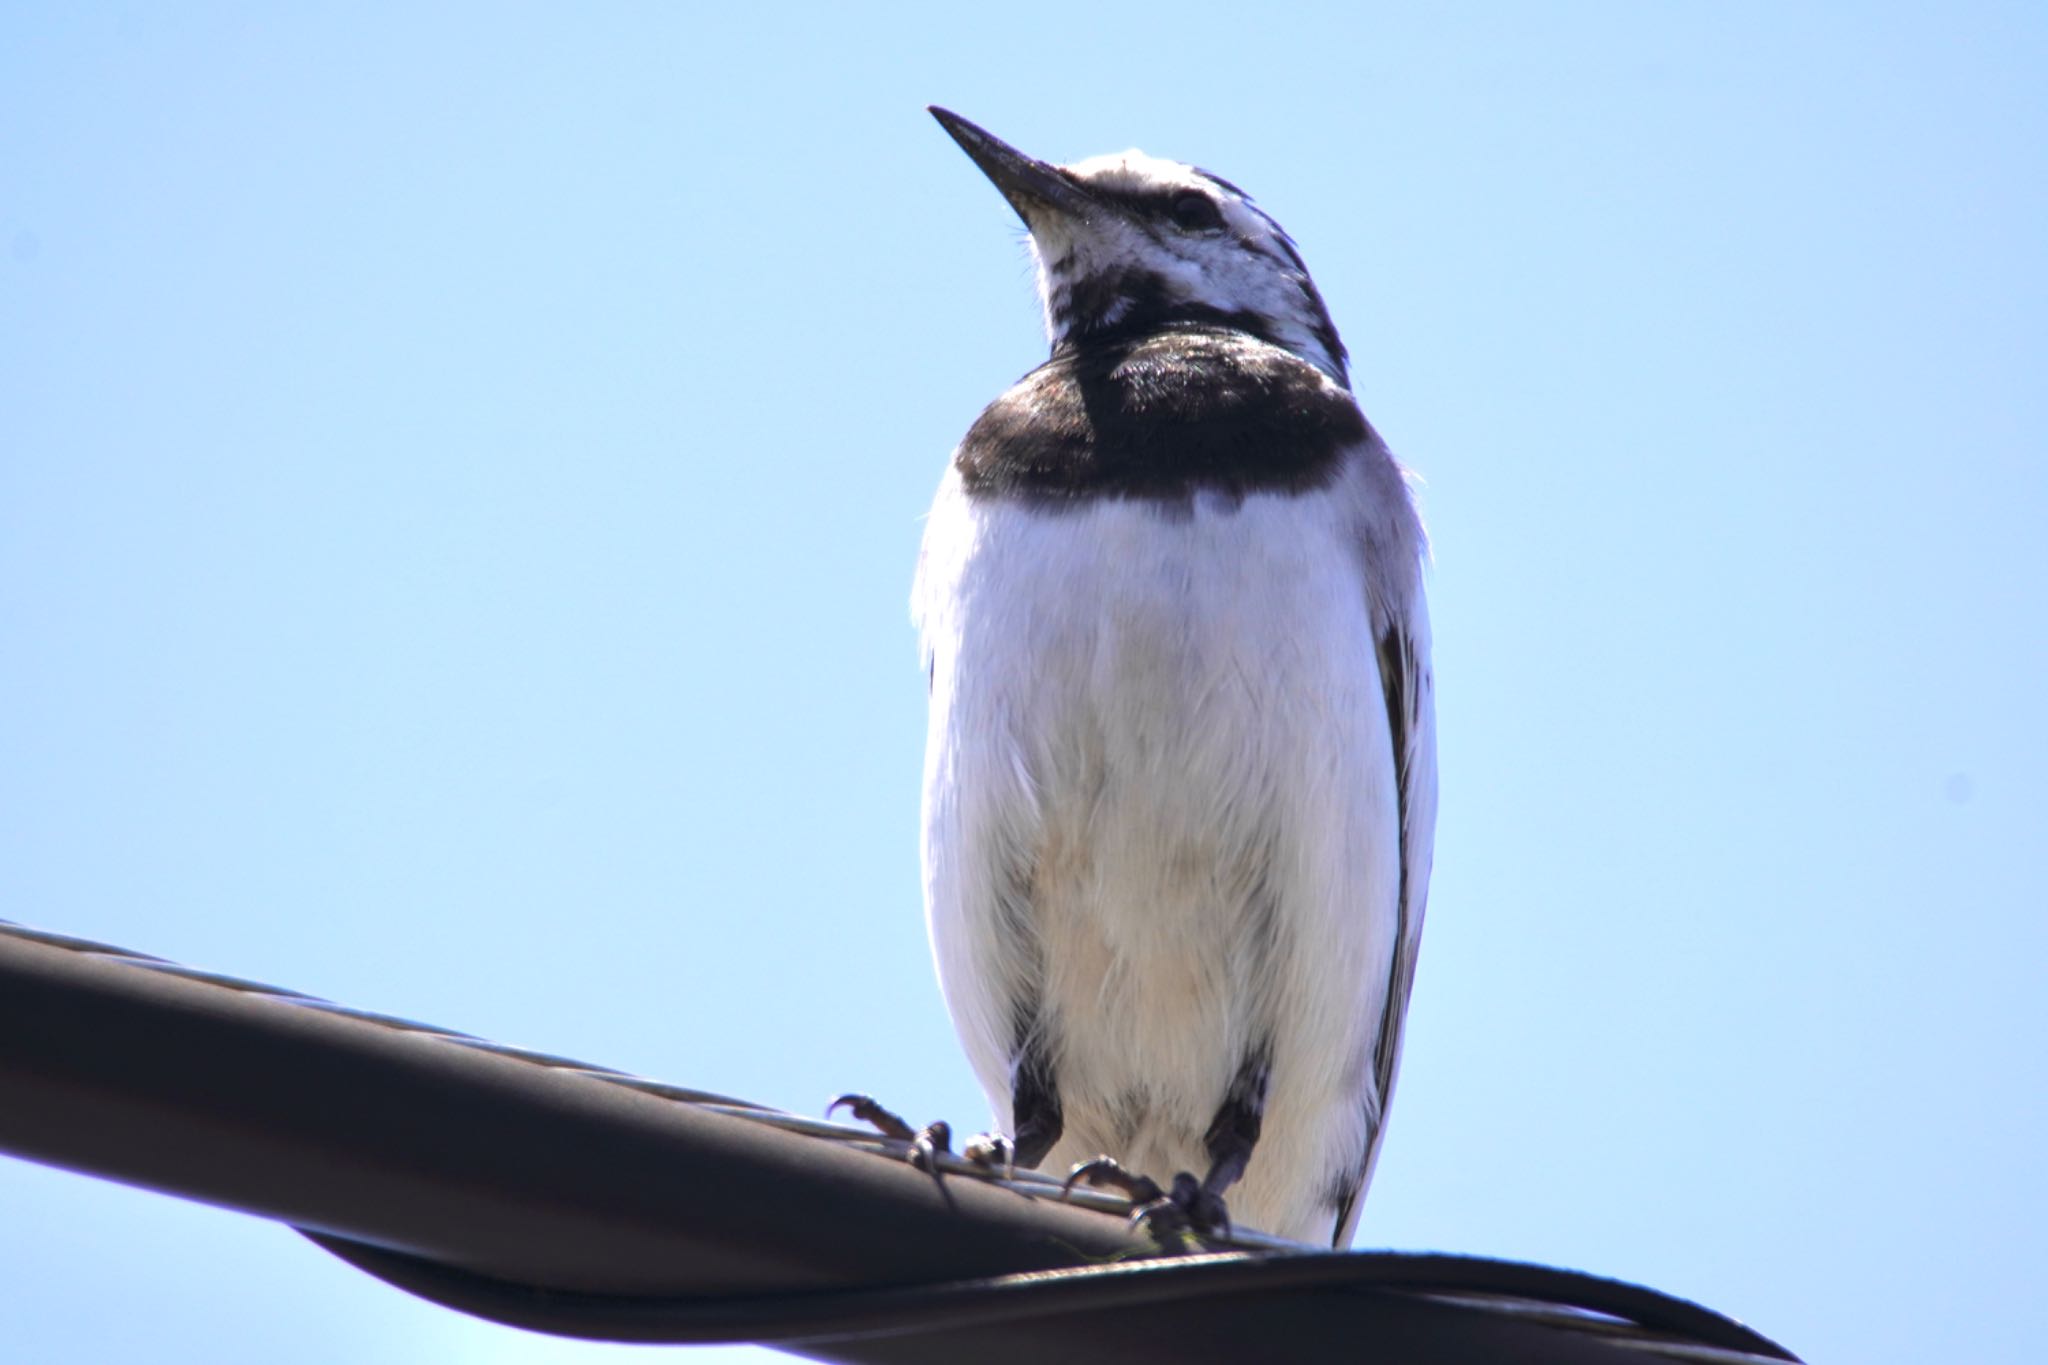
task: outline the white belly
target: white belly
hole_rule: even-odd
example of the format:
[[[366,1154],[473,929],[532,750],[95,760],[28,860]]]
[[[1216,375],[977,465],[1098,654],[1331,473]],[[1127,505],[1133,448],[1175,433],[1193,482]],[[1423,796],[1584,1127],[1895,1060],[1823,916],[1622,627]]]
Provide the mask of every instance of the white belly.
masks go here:
[[[929,524],[916,599],[933,667],[925,817],[926,889],[932,941],[949,1006],[1000,1120],[1008,1127],[1019,999],[1036,1003],[1046,1034],[1066,1128],[1048,1169],[1105,1152],[1158,1179],[1208,1166],[1203,1137],[1249,1048],[1268,1047],[1272,1063],[1263,1132],[1244,1180],[1229,1196],[1236,1220],[1292,1236],[1327,1237],[1336,1217],[1331,1189],[1359,1167],[1380,1103],[1372,1092],[1371,1048],[1384,1003],[1398,917],[1397,801],[1388,727],[1355,528],[1342,497],[1196,498],[1192,508],[1108,500],[1063,511],[968,501],[949,477]]]

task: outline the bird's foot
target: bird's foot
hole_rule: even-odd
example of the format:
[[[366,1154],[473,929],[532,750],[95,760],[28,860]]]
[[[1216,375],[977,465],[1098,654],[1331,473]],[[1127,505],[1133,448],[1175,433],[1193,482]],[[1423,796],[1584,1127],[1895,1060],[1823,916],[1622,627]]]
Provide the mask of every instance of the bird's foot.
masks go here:
[[[971,1137],[963,1144],[961,1156],[992,1173],[1002,1175],[1006,1178],[1014,1178],[1016,1170],[1016,1148],[1013,1140],[1003,1134],[985,1132]]]
[[[1131,1223],[1143,1226],[1163,1248],[1170,1251],[1201,1250],[1203,1237],[1230,1235],[1231,1225],[1225,1201],[1189,1171],[1174,1175],[1169,1189],[1164,1190],[1151,1178],[1128,1170],[1106,1155],[1074,1166],[1063,1185],[1063,1195],[1079,1183],[1108,1186],[1125,1194],[1132,1202]]]
[[[854,1118],[873,1127],[884,1137],[910,1143],[909,1161],[914,1168],[937,1174],[937,1156],[950,1151],[951,1137],[950,1125],[941,1120],[916,1130],[899,1115],[865,1094],[849,1093],[837,1097],[825,1110],[828,1118],[841,1108],[847,1109]]]
[[[951,1126],[941,1119],[916,1130],[902,1117],[865,1094],[849,1093],[837,1097],[826,1111],[827,1118],[843,1107],[856,1119],[875,1128],[882,1136],[910,1144],[909,1162],[915,1168],[939,1177],[938,1157],[951,1152]],[[1011,1140],[999,1134],[983,1133],[968,1139],[959,1155],[995,1174],[1015,1175],[1015,1152]]]

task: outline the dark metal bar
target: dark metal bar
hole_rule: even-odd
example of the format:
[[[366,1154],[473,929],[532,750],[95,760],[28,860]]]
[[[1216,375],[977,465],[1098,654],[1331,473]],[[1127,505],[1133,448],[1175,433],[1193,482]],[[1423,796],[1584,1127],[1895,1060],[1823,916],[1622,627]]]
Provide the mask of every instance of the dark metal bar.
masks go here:
[[[342,1258],[409,1291],[477,1315],[565,1334],[626,1340],[766,1339],[820,1359],[875,1365],[976,1362],[1401,1360],[1416,1365],[1495,1359],[1564,1364],[1790,1357],[1761,1337],[1697,1306],[1612,1281],[1467,1258],[1398,1256],[1229,1256],[1131,1264],[1155,1249],[1120,1220],[954,1176],[940,1182],[897,1161],[539,1064],[205,978],[20,935],[0,924],[0,1151],[295,1224]],[[1505,1311],[1499,1303],[1450,1301],[1448,1293],[1574,1304],[1612,1317]],[[1692,1342],[1706,1355],[1673,1356],[1669,1342]]]
[[[955,1180],[942,1195],[932,1179],[903,1165],[559,1072],[271,999],[0,935],[0,1151],[403,1251],[495,1278],[610,1294],[698,1294],[1009,1273],[1145,1249],[1114,1220]]]

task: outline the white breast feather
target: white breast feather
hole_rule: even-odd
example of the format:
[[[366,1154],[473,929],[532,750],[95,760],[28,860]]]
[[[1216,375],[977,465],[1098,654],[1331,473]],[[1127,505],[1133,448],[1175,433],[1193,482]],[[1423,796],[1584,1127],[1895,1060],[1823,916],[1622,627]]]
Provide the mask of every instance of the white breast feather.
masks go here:
[[[928,523],[913,601],[932,677],[923,843],[930,932],[947,1003],[1001,1124],[1009,1128],[1016,999],[1041,997],[1055,1026],[1055,1066],[1066,1131],[1043,1166],[1051,1171],[1105,1152],[1157,1178],[1207,1167],[1201,1139],[1248,1045],[1270,1036],[1274,1055],[1263,1132],[1243,1181],[1229,1193],[1233,1219],[1280,1234],[1328,1242],[1336,1224],[1330,1189],[1366,1167],[1384,1097],[1374,1093],[1371,1059],[1394,960],[1401,855],[1396,776],[1375,642],[1394,619],[1428,645],[1419,584],[1420,530],[1392,462],[1376,447],[1355,451],[1333,488],[1311,495],[1196,496],[1192,511],[1108,497],[1055,511],[1006,500],[971,501],[949,471]],[[1428,818],[1434,818],[1434,752],[1426,707],[1416,747],[1427,752]],[[1421,884],[1411,887],[1411,935],[1420,933]],[[1034,935],[1040,972],[1016,936]]]

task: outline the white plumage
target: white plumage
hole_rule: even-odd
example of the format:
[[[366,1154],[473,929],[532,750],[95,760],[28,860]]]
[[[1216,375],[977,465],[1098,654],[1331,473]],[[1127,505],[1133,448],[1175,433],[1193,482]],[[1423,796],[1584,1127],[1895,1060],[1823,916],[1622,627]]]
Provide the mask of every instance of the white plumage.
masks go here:
[[[912,601],[931,677],[923,845],[929,929],[948,1006],[1005,1132],[1028,1048],[1055,1085],[1058,1138],[1040,1163],[1055,1171],[1103,1153],[1158,1180],[1211,1166],[1219,1109],[1257,1068],[1256,1146],[1228,1196],[1234,1221],[1322,1244],[1348,1241],[1383,1125],[1401,1023],[1423,916],[1437,790],[1428,626],[1421,583],[1423,536],[1400,470],[1364,423],[1317,485],[1303,488],[1192,486],[1183,499],[1098,493],[1061,503],[987,494],[950,468],[930,514]],[[1188,168],[1129,155],[1062,172],[1073,185],[1202,186],[1236,226],[1276,228],[1236,192]],[[1229,275],[1183,249],[1170,278],[1192,278],[1197,320],[1283,298],[1265,276],[1215,301],[1198,297],[1204,280],[1227,292]],[[1096,254],[1083,280],[1121,250],[1144,264],[1143,234],[1118,219],[1114,236],[1059,214],[1069,260],[1078,237]],[[1004,185],[1033,228],[1051,301],[1063,284],[1043,227],[1052,209]],[[1342,354],[1308,343],[1278,348],[1318,366],[1324,401],[1343,403]],[[1310,286],[1315,314],[1269,336],[1336,339]],[[1261,364],[1272,339],[1231,336]],[[1055,343],[1078,340],[1053,316]]]

